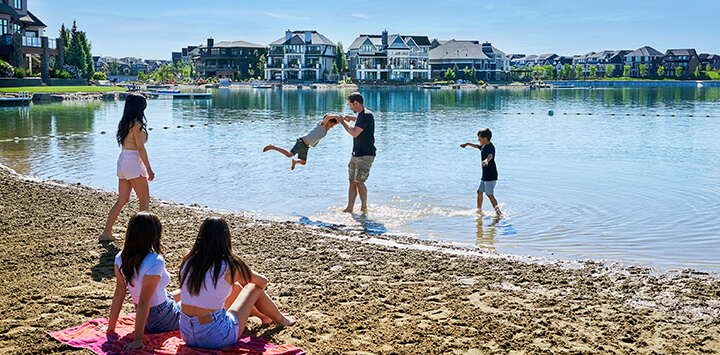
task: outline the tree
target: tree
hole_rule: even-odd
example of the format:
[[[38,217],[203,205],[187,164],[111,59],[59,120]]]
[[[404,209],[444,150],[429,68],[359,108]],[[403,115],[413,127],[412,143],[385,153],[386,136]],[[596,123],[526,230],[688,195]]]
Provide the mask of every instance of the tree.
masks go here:
[[[110,71],[111,75],[115,76],[119,75],[119,66],[117,60],[118,59],[114,59],[112,63],[110,65]]]
[[[143,82],[147,80],[148,79],[147,75],[142,72],[139,72],[137,76],[137,77],[139,81],[143,81]]]
[[[77,67],[82,73],[82,78],[91,79],[94,73],[94,63],[92,59],[91,49],[91,45],[85,32],[78,30],[76,21],[73,21],[73,25],[69,33],[70,38],[68,47],[65,54],[67,64]],[[63,30],[61,27],[61,36],[68,33],[67,29]]]
[[[341,42],[338,42],[337,45],[335,62],[337,67],[338,73],[342,75],[343,77],[348,68],[347,61],[343,46]]]
[[[631,67],[630,65],[625,65],[623,68],[623,75],[624,77],[628,77],[630,75]]]
[[[266,53],[269,51],[266,49],[265,53],[264,53],[258,58],[257,69],[257,73],[263,75],[264,77],[265,66],[268,60],[267,61],[267,57]]]
[[[546,65],[541,67],[542,75],[542,77],[546,79],[546,80],[550,80],[555,78],[555,68],[550,65]]]
[[[699,65],[698,65],[695,70],[694,73],[695,78],[699,78],[701,74],[700,71],[701,66]]]
[[[63,22],[59,31],[60,33],[60,37],[63,41],[63,45],[65,53],[67,53],[70,44],[71,36],[70,30],[69,30],[65,27]]]
[[[465,80],[469,80],[470,75],[470,71],[468,67],[466,65],[463,69],[463,75],[464,75],[463,79]]]
[[[330,74],[337,74],[339,73],[338,70],[337,62],[335,61],[333,61],[331,69]]]
[[[92,58],[91,49],[91,43],[87,39],[86,33],[82,31],[78,31],[77,34],[79,38],[80,43],[83,48],[83,52],[85,53],[85,70],[83,73],[84,77],[89,80],[93,77],[94,71],[94,62]]]
[[[595,65],[591,65],[590,68],[590,76],[594,78],[596,77],[597,71],[597,67]]]
[[[648,73],[648,66],[645,64],[641,64],[639,67],[639,72],[641,77],[646,77]]]
[[[606,68],[606,76],[608,77],[612,77],[615,69],[615,66],[613,65],[608,65],[604,68]]]
[[[455,78],[455,72],[450,69],[448,69],[445,73],[444,78],[449,81],[453,81]]]
[[[575,68],[575,77],[579,79],[579,78],[583,77],[583,67],[580,65],[576,65]]]
[[[571,79],[572,73],[572,68],[570,64],[564,64],[562,69],[562,73],[561,75],[562,79]]]
[[[712,70],[711,67],[710,63],[709,65],[708,63],[705,68],[705,71],[708,72]]]
[[[679,78],[682,76],[683,72],[683,67],[679,66],[675,68],[675,75],[678,79]]]
[[[470,79],[472,83],[477,83],[477,72],[474,65],[473,65],[471,70],[470,73]]]
[[[665,70],[664,66],[659,66],[657,70],[657,74],[659,77],[663,77],[665,74]]]

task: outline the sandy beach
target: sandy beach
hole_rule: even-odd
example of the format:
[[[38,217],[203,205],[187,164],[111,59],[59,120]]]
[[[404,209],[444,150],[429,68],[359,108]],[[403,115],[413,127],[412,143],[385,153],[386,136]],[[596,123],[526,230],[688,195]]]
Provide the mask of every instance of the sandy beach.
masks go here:
[[[590,261],[570,262],[548,261],[499,255],[492,252],[463,253],[458,249],[427,241],[346,233],[329,228],[254,220],[244,216],[224,214],[233,229],[235,250],[249,265],[269,278],[268,292],[282,311],[294,314],[300,320],[296,326],[278,330],[260,327],[258,319],[252,319],[246,333],[260,336],[274,343],[291,343],[315,354],[481,354],[582,353],[699,354],[720,352],[720,282],[717,276],[688,270],[663,275],[644,269]],[[91,353],[67,347],[44,334],[108,315],[114,287],[113,260],[122,243],[97,243],[97,237],[116,194],[73,184],[21,176],[0,165],[0,354]],[[163,237],[173,288],[179,286],[176,277],[180,260],[192,244],[202,219],[216,213],[195,205],[180,205],[152,199],[151,210],[163,221]],[[123,210],[113,232],[121,237],[129,216],[138,209],[134,198]],[[133,311],[129,295],[122,313]]]

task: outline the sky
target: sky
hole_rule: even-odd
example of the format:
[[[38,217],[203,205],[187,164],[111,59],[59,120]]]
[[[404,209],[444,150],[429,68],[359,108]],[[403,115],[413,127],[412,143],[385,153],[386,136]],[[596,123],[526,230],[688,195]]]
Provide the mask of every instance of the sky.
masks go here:
[[[334,42],[341,42],[346,49],[359,34],[379,34],[386,29],[390,34],[425,35],[432,39],[447,40],[452,39],[488,42],[505,53],[576,55],[595,51],[624,49],[633,50],[648,45],[663,53],[670,48],[695,48],[698,53],[720,54],[720,0],[688,0],[680,1],[658,0],[610,0],[600,1],[578,0],[457,0],[429,1],[424,0],[302,1],[158,0],[90,1],[84,0],[28,0],[28,9],[46,24],[45,35],[56,38],[63,23],[70,28],[74,20],[91,42],[93,55],[170,60],[172,51],[179,52],[184,46],[205,44],[210,36],[217,42],[239,40],[265,45],[283,37],[286,30],[316,30]]]

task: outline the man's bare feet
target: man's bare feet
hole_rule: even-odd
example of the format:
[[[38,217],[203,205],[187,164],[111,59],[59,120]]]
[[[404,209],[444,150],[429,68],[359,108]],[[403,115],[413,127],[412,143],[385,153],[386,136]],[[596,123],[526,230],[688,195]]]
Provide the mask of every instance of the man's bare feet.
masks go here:
[[[274,146],[271,144],[269,144],[263,148],[263,152],[267,152],[268,150],[273,149]]]

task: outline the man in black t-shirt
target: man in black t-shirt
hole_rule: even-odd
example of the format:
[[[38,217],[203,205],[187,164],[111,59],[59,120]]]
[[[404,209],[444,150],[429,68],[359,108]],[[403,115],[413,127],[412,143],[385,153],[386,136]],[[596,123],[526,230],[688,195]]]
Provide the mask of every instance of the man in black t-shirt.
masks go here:
[[[481,153],[482,176],[480,184],[477,191],[477,208],[479,213],[482,213],[483,193],[485,193],[493,206],[498,216],[500,216],[501,212],[494,194],[494,189],[498,178],[498,174],[495,162],[495,147],[490,141],[492,137],[492,132],[487,128],[483,128],[477,134],[480,145],[472,143],[465,143],[461,144],[462,149],[469,146],[479,149]]]
[[[353,138],[353,148],[351,160],[348,165],[349,181],[348,204],[344,212],[352,213],[353,211],[356,198],[359,194],[361,202],[361,212],[367,212],[367,189],[364,183],[367,179],[376,154],[376,149],[374,145],[374,115],[364,105],[362,94],[355,92],[349,95],[347,99],[350,107],[357,115],[357,117],[347,115],[339,121],[345,129]],[[355,126],[349,126],[346,122],[355,121]]]

